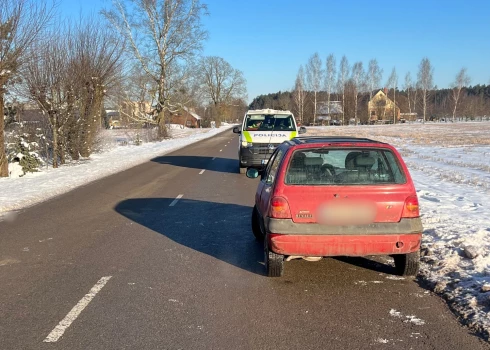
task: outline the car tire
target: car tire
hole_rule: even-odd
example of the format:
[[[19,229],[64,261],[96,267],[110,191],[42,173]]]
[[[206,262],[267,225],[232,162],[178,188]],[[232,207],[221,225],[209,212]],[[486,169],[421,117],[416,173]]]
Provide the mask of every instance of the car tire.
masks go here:
[[[420,263],[420,250],[415,252],[406,254],[398,254],[393,256],[396,270],[397,274],[404,276],[416,276],[418,272]]]
[[[267,240],[265,238],[264,243],[265,261],[266,273],[268,277],[282,277],[284,270],[284,255],[278,254],[268,249]]]
[[[261,229],[260,221],[260,217],[256,206],[254,206],[251,221],[252,231],[257,241],[262,242],[264,239],[264,234]]]
[[[245,174],[247,170],[247,168],[239,167],[239,173],[241,174]]]

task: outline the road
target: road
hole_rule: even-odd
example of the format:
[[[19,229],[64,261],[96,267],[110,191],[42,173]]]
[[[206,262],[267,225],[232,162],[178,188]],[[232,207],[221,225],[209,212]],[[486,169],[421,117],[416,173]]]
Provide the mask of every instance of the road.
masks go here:
[[[229,129],[213,138],[197,143],[139,166],[103,179],[21,212],[13,223],[0,222],[0,349],[366,349],[489,349],[488,344],[461,326],[442,300],[421,287],[415,280],[394,278],[392,268],[386,259],[325,259],[319,262],[293,261],[285,263],[285,277],[278,279],[265,278],[261,245],[254,240],[250,227],[250,216],[257,182],[237,173],[237,137]]]

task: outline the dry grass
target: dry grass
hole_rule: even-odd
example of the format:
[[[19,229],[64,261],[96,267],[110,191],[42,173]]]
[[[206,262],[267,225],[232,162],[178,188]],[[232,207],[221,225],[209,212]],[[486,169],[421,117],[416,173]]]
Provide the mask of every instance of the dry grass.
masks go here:
[[[308,128],[307,135],[316,136],[346,136],[363,137],[393,144],[399,151],[405,159],[410,170],[417,170],[429,175],[434,175],[440,179],[458,184],[464,184],[476,187],[486,192],[490,191],[490,179],[488,175],[490,171],[488,148],[479,148],[490,146],[490,122],[469,122],[467,123],[438,123],[367,126],[321,127]],[[455,148],[459,150],[450,158],[441,153],[441,148]]]
[[[317,136],[348,136],[365,137],[384,142],[394,138],[400,140],[406,140],[419,145],[427,145],[431,144],[445,147],[468,146],[486,146],[490,145],[490,122],[469,122],[467,123],[430,123],[422,124],[418,123],[410,124],[386,125],[362,126],[324,127],[309,127],[306,135]]]

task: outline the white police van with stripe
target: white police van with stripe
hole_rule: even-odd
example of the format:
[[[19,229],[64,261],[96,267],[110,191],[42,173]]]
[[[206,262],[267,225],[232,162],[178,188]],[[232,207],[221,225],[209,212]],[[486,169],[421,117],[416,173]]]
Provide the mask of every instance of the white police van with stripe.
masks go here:
[[[284,111],[269,109],[264,109],[260,110],[249,110],[245,115],[241,126],[234,127],[233,132],[239,134],[239,148],[238,153],[240,173],[245,173],[247,167],[264,167],[277,146],[283,142],[291,139],[295,137],[299,134],[305,133],[306,129],[302,126],[298,126],[293,114],[289,111]]]

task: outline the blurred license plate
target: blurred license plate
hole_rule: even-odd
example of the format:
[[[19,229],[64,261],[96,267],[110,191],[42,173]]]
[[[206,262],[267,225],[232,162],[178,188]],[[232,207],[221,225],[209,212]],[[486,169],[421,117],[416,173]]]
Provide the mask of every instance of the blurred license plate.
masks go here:
[[[268,163],[268,159],[263,159],[262,161],[261,159],[261,164],[263,164],[264,165]]]
[[[320,207],[318,216],[320,223],[330,225],[359,225],[372,223],[374,221],[376,214],[376,210],[374,206],[366,203],[349,202],[335,203],[331,202]]]

